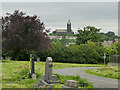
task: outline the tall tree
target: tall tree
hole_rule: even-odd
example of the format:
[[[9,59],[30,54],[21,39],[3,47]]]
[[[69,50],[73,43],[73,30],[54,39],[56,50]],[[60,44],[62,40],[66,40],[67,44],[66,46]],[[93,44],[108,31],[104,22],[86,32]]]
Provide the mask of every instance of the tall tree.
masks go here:
[[[21,50],[23,50],[39,52],[39,51],[48,49],[50,47],[50,43],[48,38],[46,37],[44,23],[40,21],[40,17],[39,19],[36,15],[32,16],[26,15],[27,14],[19,11],[20,10],[15,10],[14,13],[10,14],[12,13],[6,13],[8,14],[4,17],[2,17],[2,29],[3,33],[2,31],[3,43],[3,49],[2,47],[3,53],[6,53],[10,51],[11,52],[12,50],[12,53],[16,54],[16,58],[15,56],[16,59],[18,55],[19,56]]]
[[[78,30],[78,32],[76,42],[77,45],[84,44],[89,40],[93,41],[94,42],[102,42],[103,41],[99,34],[98,34],[101,29],[96,28],[93,26],[86,26],[88,27],[84,27],[82,31],[82,29]]]

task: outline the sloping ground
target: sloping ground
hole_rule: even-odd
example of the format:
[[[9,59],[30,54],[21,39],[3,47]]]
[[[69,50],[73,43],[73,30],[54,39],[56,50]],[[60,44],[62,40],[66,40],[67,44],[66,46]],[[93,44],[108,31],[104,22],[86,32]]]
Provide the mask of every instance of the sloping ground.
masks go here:
[[[53,73],[57,73],[61,75],[74,75],[74,76],[78,74],[79,75],[81,76],[79,77],[85,78],[90,82],[92,82],[95,88],[118,88],[118,80],[117,79],[113,79],[102,77],[89,74],[84,71],[87,69],[98,68],[96,67],[74,67],[76,68],[71,68],[57,69],[53,71]]]

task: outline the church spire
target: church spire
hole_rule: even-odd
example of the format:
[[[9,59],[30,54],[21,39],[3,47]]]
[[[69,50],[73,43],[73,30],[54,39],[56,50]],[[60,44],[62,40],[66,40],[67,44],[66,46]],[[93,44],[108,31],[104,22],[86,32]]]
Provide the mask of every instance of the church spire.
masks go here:
[[[69,18],[67,24],[71,24],[70,20]]]
[[[67,33],[71,33],[71,24],[70,19],[68,19],[67,26]]]

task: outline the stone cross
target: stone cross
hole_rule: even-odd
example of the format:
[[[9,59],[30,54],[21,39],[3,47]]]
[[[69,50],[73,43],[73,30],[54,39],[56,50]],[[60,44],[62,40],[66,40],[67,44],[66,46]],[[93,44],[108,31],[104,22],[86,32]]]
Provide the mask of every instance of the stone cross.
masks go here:
[[[34,60],[34,58],[32,54],[31,53],[30,55],[31,67],[31,75],[32,79],[36,79],[37,75],[36,77],[35,71]]]
[[[51,57],[47,57],[45,67],[45,81],[50,84],[51,82],[52,84],[52,66],[53,66],[52,62],[52,58]]]

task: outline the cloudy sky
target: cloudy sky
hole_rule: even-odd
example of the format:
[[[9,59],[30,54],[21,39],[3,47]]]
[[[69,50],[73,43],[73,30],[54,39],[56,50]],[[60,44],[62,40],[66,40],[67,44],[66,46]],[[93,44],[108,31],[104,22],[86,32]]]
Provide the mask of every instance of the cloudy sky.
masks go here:
[[[46,28],[51,28],[51,31],[53,31],[58,28],[66,28],[66,24],[69,18],[70,18],[72,24],[72,28],[74,32],[78,32],[77,31],[78,28],[82,28],[88,25],[94,26],[98,28],[102,28],[101,32],[105,32],[112,31],[118,34],[118,2],[3,2],[2,5],[2,15],[5,16],[5,13],[8,12],[13,13],[14,10],[20,10],[26,12],[26,14],[31,15],[36,15],[40,17],[41,21],[43,21],[45,24]],[[3,0],[6,1],[8,0]]]

